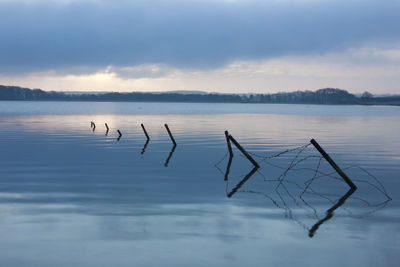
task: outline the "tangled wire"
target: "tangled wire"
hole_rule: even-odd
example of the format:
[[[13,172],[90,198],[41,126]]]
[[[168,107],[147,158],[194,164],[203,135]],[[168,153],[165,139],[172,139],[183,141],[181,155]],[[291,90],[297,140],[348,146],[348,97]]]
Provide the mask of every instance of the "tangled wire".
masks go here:
[[[252,157],[256,158],[260,168],[253,168],[249,173],[230,175],[230,166],[233,159],[230,155],[225,174],[220,167],[224,163],[230,154],[226,153],[214,166],[224,175],[226,182],[226,193],[229,198],[238,193],[253,194],[267,198],[277,207],[283,210],[286,217],[296,222],[308,231],[310,238],[314,235],[319,226],[333,217],[335,210],[339,208],[347,213],[347,216],[359,218],[368,216],[385,207],[391,199],[383,185],[378,178],[362,167],[357,165],[346,166],[341,168],[344,172],[354,174],[352,180],[358,185],[358,189],[352,188],[343,190],[341,184],[346,183],[341,176],[328,164],[324,158],[309,142],[298,147],[292,148],[270,155],[264,155],[248,152]],[[295,216],[296,211],[301,211],[316,222],[311,227]],[[330,207],[322,215],[312,203],[322,201],[328,202]],[[352,201],[351,207],[357,207],[357,211],[343,204],[347,201]],[[257,173],[257,181],[250,184],[249,180]],[[376,193],[381,196],[376,197]],[[262,171],[266,170],[267,174]]]

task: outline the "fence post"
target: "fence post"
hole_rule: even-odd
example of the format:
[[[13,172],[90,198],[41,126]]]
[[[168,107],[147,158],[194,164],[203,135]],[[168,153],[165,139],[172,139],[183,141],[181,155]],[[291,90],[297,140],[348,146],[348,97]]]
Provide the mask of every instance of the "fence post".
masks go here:
[[[327,161],[335,170],[342,178],[351,188],[357,189],[357,187],[351,180],[340,168],[331,158],[317,142],[316,140],[312,139],[310,141],[314,146],[321,154]]]
[[[141,126],[145,134],[148,141],[150,140],[149,136],[143,124],[141,124]]]
[[[246,156],[249,161],[253,163],[254,166],[258,168],[260,167],[259,165],[247,152],[232,136],[233,135],[229,135],[229,138],[238,149]]]
[[[169,135],[174,145],[176,146],[176,143],[174,138],[167,124],[165,124],[165,128],[166,128]]]

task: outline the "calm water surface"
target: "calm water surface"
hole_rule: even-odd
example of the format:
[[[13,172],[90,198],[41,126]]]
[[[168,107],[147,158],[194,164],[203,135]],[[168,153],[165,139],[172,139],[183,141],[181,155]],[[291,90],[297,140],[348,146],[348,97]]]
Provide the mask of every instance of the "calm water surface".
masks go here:
[[[398,266],[400,243],[400,183],[399,179],[400,153],[400,107],[349,106],[143,103],[15,102],[2,101],[0,109],[0,266]],[[308,141],[314,137],[359,188],[353,192],[349,191],[349,187]],[[224,130],[227,130],[241,144],[262,167],[256,169],[237,148],[233,147],[233,158],[229,158]],[[177,143],[175,150],[164,127],[165,122],[169,125]],[[145,125],[150,137],[148,145],[141,124]],[[96,130],[91,129],[90,121],[96,122]],[[106,136],[106,121],[111,129]],[[118,128],[123,134],[118,142]]]

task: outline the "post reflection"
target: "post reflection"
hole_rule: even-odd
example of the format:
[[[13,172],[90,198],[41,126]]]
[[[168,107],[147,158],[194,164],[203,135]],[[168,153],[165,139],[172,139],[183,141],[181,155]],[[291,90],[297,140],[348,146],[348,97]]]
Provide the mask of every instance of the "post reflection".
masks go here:
[[[342,206],[345,202],[357,189],[355,188],[351,188],[337,201],[338,202],[326,211],[326,216],[313,225],[309,231],[309,237],[312,238],[315,234],[318,229],[322,224],[331,219],[334,215],[334,211],[338,208]]]
[[[148,138],[144,145],[141,152],[142,155],[145,153],[147,146],[149,142],[149,140]]]
[[[228,179],[229,174],[233,158],[233,154],[229,154],[229,157],[227,166],[226,171],[224,176],[224,180],[227,181]]]
[[[169,162],[175,150],[177,145],[175,144],[174,144],[169,154],[169,155],[166,160],[164,166],[167,167],[168,167]]]
[[[258,169],[259,168],[255,166],[249,173],[245,175],[243,179],[230,191],[227,195],[228,198],[232,197],[247,181],[251,178]],[[226,180],[228,179],[226,175]]]

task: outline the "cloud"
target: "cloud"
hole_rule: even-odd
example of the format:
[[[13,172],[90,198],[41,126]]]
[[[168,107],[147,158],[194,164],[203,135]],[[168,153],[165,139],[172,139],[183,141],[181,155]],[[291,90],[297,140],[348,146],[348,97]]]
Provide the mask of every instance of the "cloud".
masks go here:
[[[264,1],[248,0],[226,1],[174,0],[170,1],[154,0],[129,1],[119,0],[114,1],[92,0],[74,1],[17,0],[13,1],[0,1],[0,72],[4,75],[50,71],[73,75],[92,74],[111,66],[116,69],[120,76],[141,75],[159,76],[166,75],[166,65],[171,68],[199,70],[218,69],[233,62],[243,61],[264,60],[290,56],[318,55],[371,45],[391,44],[400,42],[400,17],[397,12],[400,8],[400,1],[393,0],[383,1],[379,0],[285,1]]]
[[[141,64],[143,65],[127,66],[123,67],[113,66],[109,66],[106,68],[106,72],[113,73],[120,78],[124,79],[151,78],[156,78],[165,76],[171,73],[172,68],[162,64]]]
[[[281,91],[312,90],[328,87],[336,87],[349,90],[354,93],[361,93],[367,90],[377,94],[386,93],[398,94],[400,81],[400,45],[396,48],[378,49],[374,47],[365,47],[358,49],[349,49],[344,51],[326,53],[322,55],[304,56],[289,56],[260,60],[236,60],[218,68],[208,69],[193,69],[179,68],[157,64],[150,65],[146,64],[127,67],[108,66],[91,74],[66,74],[53,71],[5,76],[0,76],[0,84],[17,85],[48,90],[97,91],[157,91],[180,90],[199,90],[211,92],[240,93],[269,93]]]

